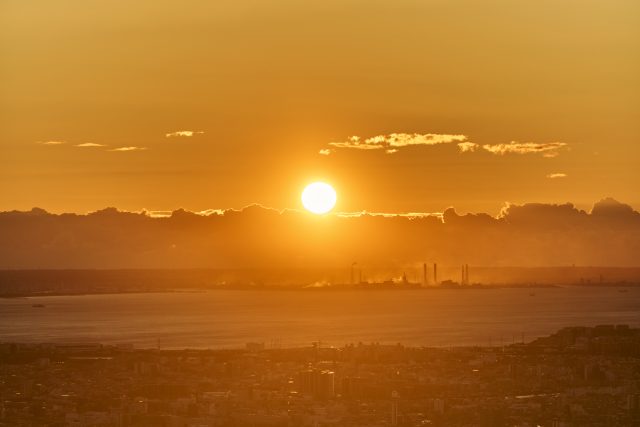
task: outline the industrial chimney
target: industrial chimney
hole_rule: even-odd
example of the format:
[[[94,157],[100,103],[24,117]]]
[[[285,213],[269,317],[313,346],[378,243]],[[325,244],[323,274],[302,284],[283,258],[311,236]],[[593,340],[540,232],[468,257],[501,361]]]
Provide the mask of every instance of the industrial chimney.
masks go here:
[[[423,263],[423,284],[425,287],[428,286],[427,266],[427,264],[425,263]]]
[[[433,267],[434,271],[433,273],[434,275],[434,285],[436,285],[438,284],[437,275],[437,263],[434,263]]]

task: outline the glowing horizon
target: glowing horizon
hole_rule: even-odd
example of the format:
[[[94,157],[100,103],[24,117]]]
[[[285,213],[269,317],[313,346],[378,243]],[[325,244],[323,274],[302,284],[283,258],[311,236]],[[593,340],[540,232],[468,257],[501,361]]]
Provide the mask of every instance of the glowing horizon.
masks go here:
[[[346,212],[435,212],[452,205],[464,212],[497,212],[505,202],[573,203],[586,210],[593,201],[610,196],[639,208],[640,154],[637,101],[640,96],[640,57],[628,53],[640,51],[639,3],[582,1],[580,8],[569,2],[516,4],[502,0],[480,7],[472,0],[453,3],[399,1],[366,4],[333,0],[302,4],[278,0],[268,7],[243,0],[209,3],[192,0],[160,7],[149,0],[132,3],[119,0],[95,5],[69,0],[66,7],[9,0],[2,8],[4,48],[0,107],[1,211],[41,206],[56,212],[86,212],[112,205],[128,211],[241,207],[256,203],[284,210],[300,206],[299,191],[309,177],[329,177],[340,191],[340,209]]]

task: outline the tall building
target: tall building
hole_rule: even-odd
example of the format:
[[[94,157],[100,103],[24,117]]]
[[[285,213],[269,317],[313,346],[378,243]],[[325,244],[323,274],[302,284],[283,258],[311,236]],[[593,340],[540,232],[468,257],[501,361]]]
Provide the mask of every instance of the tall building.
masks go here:
[[[310,369],[298,373],[298,390],[303,393],[311,395],[315,398],[324,400],[331,399],[335,396],[335,375],[333,371],[324,370],[322,371],[315,369]]]
[[[335,395],[335,372],[326,370],[320,372],[318,378],[317,386],[316,395],[319,399],[332,399]]]
[[[398,404],[399,396],[397,392],[393,391],[391,395],[392,400],[391,405],[391,425],[393,426],[397,426],[398,424]]]

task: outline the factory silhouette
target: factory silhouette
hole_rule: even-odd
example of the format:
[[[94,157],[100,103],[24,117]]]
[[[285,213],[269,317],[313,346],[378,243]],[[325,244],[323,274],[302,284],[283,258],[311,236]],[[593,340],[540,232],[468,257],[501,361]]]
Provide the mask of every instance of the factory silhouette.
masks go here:
[[[359,263],[353,262],[351,266],[349,287],[356,289],[412,289],[433,287],[454,288],[465,286],[472,286],[469,277],[469,265],[464,263],[461,267],[460,282],[449,279],[439,280],[438,275],[438,263],[433,263],[430,271],[427,263],[423,263],[421,278],[417,273],[413,281],[409,277],[405,271],[397,280],[389,279],[382,281],[372,281],[366,280],[363,274],[363,269],[357,267]],[[333,287],[344,287],[348,284],[334,284]],[[356,269],[357,271],[357,281],[356,278]]]

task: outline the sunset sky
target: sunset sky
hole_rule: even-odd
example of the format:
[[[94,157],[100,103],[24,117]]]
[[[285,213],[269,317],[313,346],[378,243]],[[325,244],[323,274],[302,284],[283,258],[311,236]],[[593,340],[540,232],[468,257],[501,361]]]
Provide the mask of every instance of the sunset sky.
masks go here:
[[[50,1],[2,0],[0,10],[0,210],[27,209],[38,206],[53,212],[87,212],[111,206],[130,211],[187,209],[238,208],[254,203],[279,209],[300,207],[300,193],[307,183],[318,180],[330,182],[338,191],[338,211],[409,212],[440,212],[452,204],[460,212],[498,212],[505,202],[573,202],[584,210],[607,195],[640,209],[640,1],[439,1],[336,1],[72,0]]]

